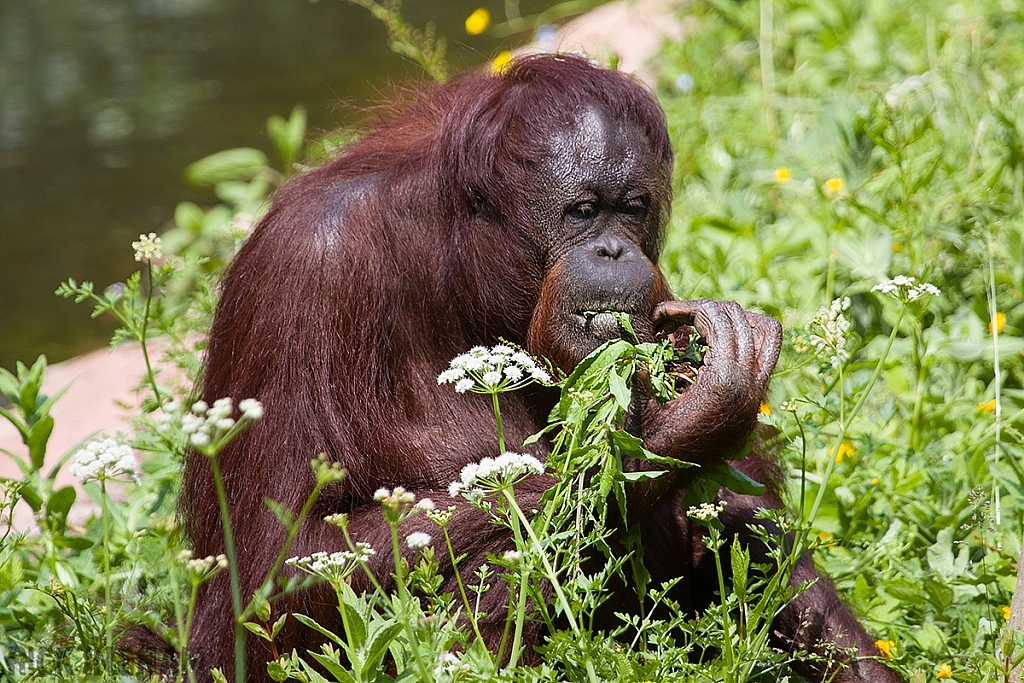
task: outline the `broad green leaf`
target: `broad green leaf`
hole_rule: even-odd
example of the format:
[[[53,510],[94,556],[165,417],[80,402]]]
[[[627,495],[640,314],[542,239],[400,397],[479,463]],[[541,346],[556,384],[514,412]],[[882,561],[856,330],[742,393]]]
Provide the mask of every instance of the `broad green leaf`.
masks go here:
[[[45,463],[46,446],[54,427],[54,419],[48,415],[46,417],[32,425],[29,431],[27,445],[29,446],[30,458],[33,467],[37,470],[41,470]]]
[[[210,155],[191,164],[185,169],[185,180],[191,184],[201,186],[212,186],[224,181],[250,180],[266,170],[268,163],[268,159],[262,151],[252,148],[235,148]]]

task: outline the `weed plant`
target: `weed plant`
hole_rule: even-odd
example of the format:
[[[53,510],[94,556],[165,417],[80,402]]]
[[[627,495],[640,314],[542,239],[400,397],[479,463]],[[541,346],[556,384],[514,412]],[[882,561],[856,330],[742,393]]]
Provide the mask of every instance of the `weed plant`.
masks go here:
[[[642,368],[657,379],[667,350],[622,339],[599,350],[566,379],[552,425],[555,447],[545,466],[558,480],[535,513],[516,504],[514,482],[542,467],[502,442],[499,399],[509,383],[438,368],[446,382],[489,396],[497,419],[495,458],[470,467],[452,488],[509,529],[517,549],[464,572],[457,596],[439,593],[436,553],[453,553],[447,540],[451,514],[400,489],[377,492],[382,514],[391,525],[397,592],[355,594],[346,580],[375,549],[354,544],[305,558],[288,558],[287,547],[257,595],[232,595],[238,626],[266,640],[276,656],[268,671],[278,680],[387,682],[401,676],[423,681],[753,681],[783,678],[793,654],[768,647],[771,618],[792,595],[786,578],[797,553],[807,550],[872,632],[884,657],[909,680],[1005,681],[1024,652],[1024,639],[1007,625],[1022,539],[1024,367],[1024,9],[1009,0],[760,0],[694,0],[683,8],[686,40],[666,45],[653,64],[676,150],[675,205],[662,262],[678,296],[730,299],[783,320],[788,338],[761,419],[780,430],[792,513],[773,520],[797,539],[792,552],[775,551],[779,572],[765,575],[736,544],[726,551],[707,494],[719,485],[750,486],[726,469],[705,477],[689,514],[704,523],[720,569],[729,563],[733,581],[721,580],[716,606],[699,615],[684,614],[667,597],[669,586],[650,585],[640,555],[611,556],[607,514],[620,515],[630,478],[652,474],[621,472],[620,455],[657,459],[621,429],[631,374]],[[197,587],[218,571],[236,572],[230,557],[192,558],[173,518],[178,471],[187,447],[216,460],[218,449],[260,414],[259,404],[191,404],[219,275],[285,176],[335,150],[344,136],[305,147],[305,115],[300,109],[267,122],[281,165],[254,149],[229,150],[199,161],[186,171],[192,183],[212,187],[221,203],[208,208],[182,202],[171,231],[135,244],[141,272],[103,291],[69,280],[57,290],[121,321],[113,343],[163,337],[167,363],[150,363],[140,389],[146,397],[132,433],[84,443],[48,466],[45,459],[55,397],[41,395],[46,359],[0,374],[0,414],[16,426],[25,446],[12,454],[23,476],[0,483],[0,678],[14,681],[149,680],[157,676],[120,646],[140,624],[156,632],[179,654],[186,651]],[[275,638],[289,618],[319,629],[308,617],[273,613],[275,597],[323,580],[333,585],[345,628],[317,652],[278,652]],[[486,651],[479,637],[479,595],[497,580],[508,584],[507,627],[500,654]],[[592,618],[614,576],[627,576],[644,608],[610,632],[593,629]],[[78,490],[56,484],[56,473],[67,466],[100,514],[77,520]],[[524,665],[524,633],[537,619],[548,633],[537,665]],[[443,55],[427,30],[409,45],[443,77]],[[162,670],[167,680],[195,680],[187,659],[179,656]],[[402,521],[429,514],[437,533],[403,535]],[[28,533],[10,528],[16,504],[32,509],[35,525]],[[547,381],[532,359],[518,358],[521,381]],[[277,511],[281,523],[295,530],[312,507]],[[473,350],[506,369],[516,349]],[[323,486],[343,475],[309,454]],[[385,15],[408,33],[393,2]]]

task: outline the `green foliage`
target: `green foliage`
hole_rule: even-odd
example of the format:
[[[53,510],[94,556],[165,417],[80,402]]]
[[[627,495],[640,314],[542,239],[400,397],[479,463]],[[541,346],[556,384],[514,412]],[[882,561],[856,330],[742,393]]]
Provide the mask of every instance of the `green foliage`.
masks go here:
[[[809,472],[792,480],[792,496],[814,534],[829,540],[816,558],[867,623],[891,648],[905,674],[932,676],[942,662],[950,664],[956,680],[996,680],[1006,662],[997,652],[1021,545],[1022,365],[1022,158],[1017,152],[1024,127],[1024,83],[1020,69],[1024,16],[1000,3],[777,1],[770,3],[695,2],[695,27],[684,43],[668,46],[660,58],[660,88],[677,154],[676,205],[663,260],[679,295],[731,299],[782,319],[789,335],[771,393],[772,422],[784,431],[790,463]],[[848,361],[837,368],[813,349],[814,311],[849,296]],[[872,286],[901,274],[938,286],[943,294],[905,303],[871,293]],[[990,320],[999,320],[1000,336],[991,335]],[[878,383],[866,389],[879,366]]]
[[[398,592],[355,594],[341,575],[280,579],[286,548],[256,595],[235,597],[236,621],[273,649],[290,619],[318,628],[302,615],[273,614],[274,600],[317,581],[332,580],[346,628],[317,652],[279,653],[268,669],[273,680],[352,681],[760,680],[788,675],[787,656],[767,647],[772,617],[793,594],[787,576],[797,553],[808,548],[907,679],[927,680],[947,666],[957,681],[1000,681],[1024,652],[1024,637],[1003,627],[1021,551],[1024,425],[1024,71],[1024,14],[1005,1],[809,0],[698,0],[690,5],[686,41],[667,45],[654,65],[676,152],[675,207],[661,262],[678,296],[732,299],[783,320],[788,336],[763,419],[779,430],[794,515],[773,521],[793,533],[794,549],[777,552],[778,573],[766,574],[709,519],[707,534],[719,567],[731,567],[732,581],[721,580],[716,606],[695,617],[671,602],[668,585],[650,585],[635,538],[626,534],[627,557],[610,554],[608,515],[626,516],[629,486],[684,464],[653,455],[621,428],[637,371],[649,373],[659,396],[670,399],[664,346],[616,341],[600,349],[567,378],[548,435],[556,445],[546,464],[560,478],[536,513],[518,508],[512,480],[495,481],[478,503],[515,538],[518,553],[463,572],[456,595],[443,594],[433,547],[399,553],[398,525],[415,511],[408,505],[381,509],[391,526]],[[9,522],[21,500],[34,512],[39,533],[0,536],[0,672],[13,680],[142,679],[149,675],[113,648],[123,628],[144,623],[185,652],[197,588],[218,571],[237,572],[229,558],[190,558],[172,521],[176,472],[189,443],[215,458],[230,428],[200,445],[182,424],[215,298],[215,280],[266,208],[267,195],[311,156],[330,155],[344,136],[305,146],[306,116],[301,107],[266,124],[280,165],[253,148],[230,150],[199,160],[185,172],[190,183],[211,188],[221,203],[208,208],[182,202],[163,241],[163,256],[142,256],[143,270],[99,295],[91,283],[66,282],[57,293],[95,304],[94,315],[113,314],[121,324],[113,343],[162,337],[178,370],[163,374],[151,364],[145,379],[146,400],[130,445],[146,455],[140,482],[126,481],[115,501],[101,478],[80,489],[105,514],[74,520],[76,489],[54,483],[73,452],[42,472],[55,398],[40,395],[46,359],[0,374],[0,415],[16,427],[26,448],[13,454],[22,478],[0,482],[0,518]],[[504,653],[519,662],[527,619],[541,620],[547,631],[539,666],[504,666],[479,643],[479,596],[498,580],[506,582],[510,596]],[[387,23],[394,49],[418,61],[433,78],[445,79],[444,43],[403,23],[397,2],[360,2]],[[635,586],[638,607],[609,632],[593,630],[592,617],[613,580]],[[703,474],[686,505],[707,502],[721,483],[741,492],[752,485],[727,464]],[[312,498],[298,514],[276,506],[279,520],[294,534],[315,504]],[[444,511],[430,513],[454,565]],[[171,673],[178,682],[194,677],[185,657]],[[623,456],[646,461],[641,472],[623,472]],[[876,287],[899,276],[915,277],[886,291]],[[337,476],[319,464],[318,488]],[[355,545],[345,572],[359,571]],[[501,441],[497,390],[492,394]]]

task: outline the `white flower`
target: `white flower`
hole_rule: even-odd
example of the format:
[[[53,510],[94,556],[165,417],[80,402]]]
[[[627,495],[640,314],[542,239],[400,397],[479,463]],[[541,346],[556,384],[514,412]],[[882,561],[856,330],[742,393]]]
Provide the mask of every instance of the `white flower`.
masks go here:
[[[209,556],[202,558],[193,558],[191,550],[183,550],[178,557],[179,561],[183,563],[185,569],[189,579],[195,582],[202,582],[216,574],[227,567],[228,562],[226,556],[222,554],[215,556]]]
[[[450,367],[439,374],[437,378],[438,384],[454,383],[456,392],[494,393],[514,390],[533,382],[550,383],[551,377],[529,355],[506,344],[500,344],[490,349],[480,346],[472,348],[469,352],[455,357],[450,363]]]
[[[809,341],[818,356],[828,361],[833,368],[838,368],[839,364],[849,359],[849,352],[845,349],[846,341],[846,335],[850,328],[850,322],[841,314],[850,308],[850,300],[847,296],[833,301],[829,308],[820,308],[812,320],[812,325],[817,327],[817,333],[812,333]]]
[[[941,290],[929,283],[915,284],[916,279],[911,276],[898,275],[892,279],[882,282],[872,287],[871,291],[888,295],[897,300],[905,303],[917,300],[926,295],[935,296],[941,295]]]
[[[136,471],[137,463],[132,448],[127,445],[120,445],[113,439],[108,439],[90,441],[80,450],[75,453],[73,461],[69,468],[70,472],[83,483],[89,480],[103,480],[123,477],[136,478]]]
[[[446,383],[457,382],[465,376],[465,371],[460,367],[458,368],[449,368],[438,375],[437,381],[438,385]]]
[[[519,563],[522,557],[522,552],[515,550],[508,550],[503,555],[503,559],[511,565],[515,565]]]
[[[138,262],[160,258],[162,255],[161,246],[162,248],[161,238],[156,235],[157,234],[152,232],[147,235],[140,235],[139,240],[132,243],[132,247],[135,251],[135,260]]]
[[[687,512],[687,516],[706,522],[717,518],[727,504],[723,501],[716,505],[716,504],[706,502],[699,505],[688,508]]]
[[[544,465],[533,456],[511,452],[507,452],[496,458],[485,457],[477,463],[470,463],[463,468],[460,474],[461,481],[452,483],[449,487],[449,493],[452,497],[461,494],[471,500],[483,494],[485,489],[491,491],[511,485],[528,475],[539,475],[544,473]]]
[[[426,547],[430,544],[432,539],[430,535],[422,532],[412,532],[406,538],[406,545],[411,550],[419,550]]]
[[[435,509],[435,506],[433,502],[430,498],[424,498],[416,503],[415,508],[426,511],[431,511]]]
[[[343,580],[360,564],[376,554],[373,549],[368,543],[358,542],[354,551],[341,551],[328,554],[324,552],[318,552],[306,557],[293,557],[286,560],[285,564],[295,567],[305,572],[325,579],[338,581]]]
[[[190,436],[190,443],[197,448],[202,448],[209,445],[211,441],[210,436],[204,432],[196,432]]]
[[[256,398],[248,398],[240,401],[238,406],[244,418],[251,420],[257,420],[262,418],[263,414],[263,406]]]
[[[390,490],[386,488],[380,488],[375,491],[373,498],[374,502],[382,502],[390,496],[391,494]]]

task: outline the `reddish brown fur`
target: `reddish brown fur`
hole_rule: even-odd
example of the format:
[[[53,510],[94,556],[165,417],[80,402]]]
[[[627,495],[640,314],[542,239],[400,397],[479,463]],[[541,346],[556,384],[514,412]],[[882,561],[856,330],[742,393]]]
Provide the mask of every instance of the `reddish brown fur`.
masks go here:
[[[309,461],[319,452],[348,469],[348,478],[326,490],[288,554],[297,556],[347,547],[338,530],[320,521],[326,513],[349,512],[354,536],[380,550],[390,547],[390,532],[372,498],[375,489],[400,485],[458,509],[450,527],[456,552],[468,555],[461,566],[474,570],[491,553],[512,547],[508,536],[463,502],[450,500],[444,488],[466,464],[496,452],[490,402],[473,395],[458,395],[434,381],[452,357],[476,345],[508,340],[539,354],[553,351],[544,331],[562,275],[548,261],[531,212],[548,188],[538,187],[533,170],[551,150],[543,142],[571,124],[574,113],[589,104],[643,132],[658,176],[650,205],[652,226],[638,247],[655,264],[669,207],[672,156],[663,114],[651,95],[623,74],[595,68],[581,59],[544,57],[519,60],[502,76],[471,74],[421,92],[399,104],[333,162],[301,176],[284,187],[227,274],[211,336],[203,398],[260,398],[266,416],[220,454],[241,571],[243,601],[260,585],[285,540],[285,531],[265,506],[268,499],[298,511],[314,486]],[[693,460],[719,459],[752,429],[766,376],[733,392],[690,392],[694,405],[708,404],[707,419],[678,438],[665,414],[653,409],[643,425],[666,453]],[[690,566],[695,609],[707,602],[699,540],[673,506],[681,479],[674,488],[638,494],[634,512],[643,521],[653,575],[665,579]],[[198,673],[220,665],[231,680],[233,637],[228,578],[224,572],[203,589],[191,647]],[[224,552],[221,523],[208,461],[194,454],[186,463],[180,507],[198,556]],[[505,395],[501,407],[507,443],[515,446],[543,426],[555,392],[540,388]],[[287,610],[307,614],[326,627],[340,630],[333,592],[322,586],[275,604],[272,620]],[[483,629],[492,645],[500,635],[504,591],[500,583],[485,595],[484,610],[495,616]],[[251,636],[247,643],[250,680],[264,680],[268,646]],[[316,640],[290,620],[278,649],[310,647]],[[549,484],[543,477],[526,481],[516,492],[527,510]],[[868,637],[846,612],[828,623],[856,631],[859,646]],[[388,553],[380,552],[371,569],[388,586]],[[658,271],[652,305],[672,297]],[[436,532],[431,523],[418,516],[401,530]],[[775,496],[736,506],[737,515],[756,504],[779,505]],[[440,560],[448,591],[455,587],[451,566]],[[543,458],[544,443],[530,449]],[[355,588],[368,588],[357,573]],[[555,357],[564,368],[572,359]]]

